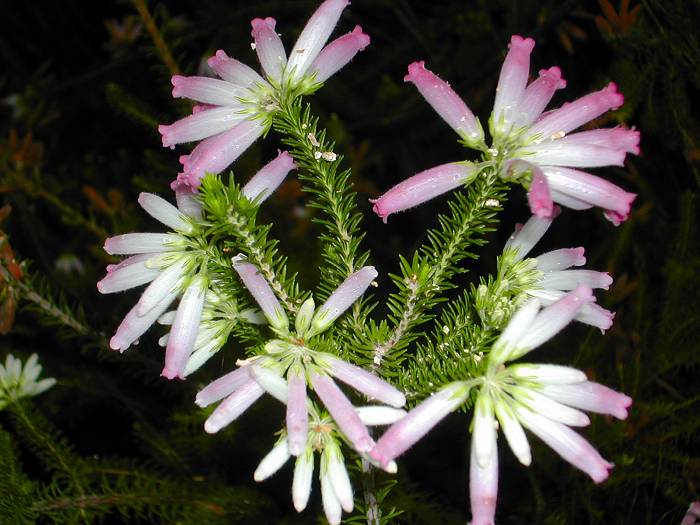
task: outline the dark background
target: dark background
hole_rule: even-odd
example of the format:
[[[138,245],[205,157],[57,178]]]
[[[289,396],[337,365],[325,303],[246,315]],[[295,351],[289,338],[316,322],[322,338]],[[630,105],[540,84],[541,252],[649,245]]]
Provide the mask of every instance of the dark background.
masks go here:
[[[453,132],[403,78],[408,63],[420,59],[447,80],[486,124],[501,63],[511,34],[535,37],[532,71],[558,64],[569,86],[554,98],[557,105],[615,81],[627,99],[623,108],[596,121],[597,126],[625,125],[640,128],[642,156],[629,158],[625,169],[609,168],[596,172],[637,195],[631,219],[616,229],[596,210],[562,213],[538,249],[585,245],[589,268],[610,271],[617,281],[598,301],[618,314],[606,337],[580,326],[571,327],[539,357],[576,365],[598,380],[635,397],[630,418],[621,424],[598,416],[585,434],[616,466],[609,481],[598,487],[538,443],[532,468],[519,467],[509,451],[502,450],[498,519],[503,524],[615,523],[634,524],[678,523],[699,490],[698,426],[700,307],[698,277],[697,193],[699,182],[700,5],[696,0],[592,1],[461,1],[355,0],[343,15],[336,35],[361,25],[373,43],[309,101],[353,171],[368,234],[365,244],[381,273],[397,272],[397,253],[411,254],[447,199],[392,217],[386,227],[371,212],[367,201],[416,171],[466,157]],[[169,383],[159,378],[161,355],[152,333],[123,356],[112,355],[103,344],[135,299],[135,292],[101,297],[94,288],[110,258],[100,249],[105,236],[156,227],[135,204],[140,190],[166,195],[186,147],[163,149],[155,126],[176,120],[189,110],[187,102],[171,99],[169,78],[174,65],[184,74],[196,74],[217,48],[254,66],[258,61],[250,47],[250,18],[273,16],[288,49],[317,4],[311,1],[147,1],[147,7],[175,62],[168,67],[132,2],[59,1],[1,2],[0,31],[0,204],[11,204],[12,212],[0,226],[24,268],[24,281],[83,321],[84,331],[47,325],[47,312],[4,283],[4,325],[15,305],[20,309],[8,335],[0,337],[0,355],[38,353],[48,374],[60,383],[30,407],[52,432],[60,432],[76,457],[126,461],[168,483],[173,493],[212,502],[212,523],[310,523],[321,502],[313,495],[311,509],[297,516],[290,504],[291,470],[289,466],[269,482],[253,485],[252,470],[271,445],[283,413],[273,402],[261,403],[235,425],[213,437],[201,432],[203,417],[191,402],[198,387],[231,367],[224,356],[186,383]],[[386,505],[407,509],[400,523],[464,523],[468,517],[468,417],[458,414],[407,455]],[[264,209],[302,285],[312,289],[317,277],[306,272],[318,250],[310,217],[299,212],[305,200],[294,178],[286,183]],[[0,427],[14,439],[16,456],[32,491],[56,485],[70,499],[70,486],[57,481],[17,419],[0,412]],[[492,242],[473,265],[467,281],[489,273],[513,224],[529,216],[523,191],[514,189]],[[188,521],[187,515],[172,514],[145,499],[146,510],[121,510],[122,500],[98,506],[104,523]],[[245,179],[274,155],[280,140],[273,132],[236,162],[234,172]],[[18,495],[0,485],[1,505],[16,505]],[[142,490],[132,483],[119,494]]]

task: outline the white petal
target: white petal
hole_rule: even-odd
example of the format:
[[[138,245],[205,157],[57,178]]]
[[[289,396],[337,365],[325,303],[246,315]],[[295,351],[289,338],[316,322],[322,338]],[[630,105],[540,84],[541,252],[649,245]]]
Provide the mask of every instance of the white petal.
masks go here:
[[[273,448],[263,459],[258,466],[254,473],[254,480],[258,482],[263,481],[275,473],[287,462],[290,457],[286,439],[283,439],[273,447]]]

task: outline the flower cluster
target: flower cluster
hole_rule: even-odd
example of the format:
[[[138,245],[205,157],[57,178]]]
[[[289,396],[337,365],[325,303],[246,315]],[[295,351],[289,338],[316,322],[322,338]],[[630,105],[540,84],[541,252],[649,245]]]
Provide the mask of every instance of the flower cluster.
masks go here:
[[[594,301],[590,288],[580,286],[551,305],[543,308],[537,299],[531,299],[515,313],[489,353],[485,376],[472,380],[452,383],[426,400],[393,426],[381,438],[369,455],[383,466],[387,465],[421,438],[439,421],[466,401],[471,388],[479,387],[474,410],[470,476],[470,490],[473,518],[472,525],[494,524],[498,479],[497,428],[501,428],[510,447],[520,462],[527,466],[531,463],[530,449],[523,426],[541,439],[564,459],[585,472],[598,484],[605,480],[611,467],[588,442],[568,427],[589,425],[589,418],[577,409],[611,415],[625,420],[631,399],[602,385],[588,381],[584,373],[571,368],[553,365],[516,364],[505,367],[505,363],[519,358],[547,341],[574,319],[584,306]]]
[[[200,203],[189,191],[177,191],[177,208],[159,196],[148,193],[140,193],[139,203],[147,213],[171,229],[170,233],[131,233],[108,238],[103,248],[111,255],[132,255],[120,263],[107,266],[107,275],[97,283],[98,290],[103,294],[119,292],[149,283],[137,303],[128,313],[109,342],[111,348],[123,352],[138,340],[154,322],[163,316],[176,298],[182,297],[175,314],[165,316],[163,323],[171,326],[166,342],[165,366],[162,374],[169,379],[177,377],[183,378],[221,348],[225,340],[216,312],[217,306],[222,304],[221,296],[207,270],[207,262],[211,255]],[[242,194],[253,203],[259,204],[275,190],[295,165],[287,152],[283,152],[261,169],[242,189]],[[256,318],[250,311],[239,312],[234,304],[224,307],[224,322],[254,322]]]
[[[464,144],[483,152],[484,162],[475,164],[465,162],[445,164],[417,174],[394,187],[373,202],[375,212],[385,221],[390,214],[410,208],[451,190],[467,185],[484,169],[496,169],[502,178],[521,182],[529,188],[528,199],[532,212],[541,217],[552,217],[555,202],[574,210],[601,207],[606,217],[617,226],[628,217],[634,196],[606,180],[574,168],[593,168],[612,165],[622,166],[628,153],[639,154],[639,133],[633,129],[618,128],[592,130],[568,134],[611,109],[618,109],[624,102],[614,83],[554,110],[543,112],[557,90],[566,86],[558,67],[540,71],[540,77],[528,85],[530,54],[535,44],[533,39],[513,36],[500,75],[489,126],[493,142],[490,148],[485,146],[483,130],[478,120],[464,102],[445,81],[426,69],[423,61],[410,64],[405,80],[414,83],[422,95],[436,111],[457,133]]]
[[[0,363],[0,411],[10,403],[15,402],[22,398],[33,397],[42,393],[55,385],[56,381],[54,378],[47,378],[37,381],[42,371],[42,366],[38,364],[38,358],[37,354],[32,354],[23,366],[21,360],[11,354],[7,354],[4,366]]]
[[[276,21],[272,17],[252,19],[253,46],[258,56],[265,78],[249,67],[220,50],[208,60],[208,64],[220,78],[172,76],[173,97],[182,97],[198,102],[191,115],[172,124],[159,126],[164,147],[172,147],[176,144],[202,140],[191,153],[180,157],[183,170],[172,184],[173,189],[186,188],[195,191],[206,173],[218,174],[230,165],[251,145],[269,129],[272,115],[279,109],[281,102],[314,91],[369,44],[369,38],[358,25],[349,33],[325,45],[349,0],[326,0],[311,17],[288,56],[276,29]]]
[[[537,297],[543,305],[549,305],[560,299],[568,292],[580,285],[585,285],[593,289],[608,289],[613,280],[609,273],[587,270],[570,268],[583,266],[586,262],[584,247],[569,248],[554,250],[532,258],[525,258],[547,231],[553,222],[553,217],[544,218],[534,215],[523,225],[518,225],[504,247],[503,253],[498,262],[498,280],[491,289],[484,283],[477,288],[476,304],[482,320],[490,326],[500,327],[502,322],[510,318],[513,310],[529,297]],[[585,303],[574,319],[597,328],[604,332],[612,325],[615,314],[593,302]],[[514,290],[519,292],[514,298],[508,293]]]
[[[310,402],[308,406],[309,420],[307,436],[302,451],[296,455],[292,487],[292,498],[295,509],[299,512],[305,510],[311,491],[311,486],[314,467],[314,452],[318,452],[320,456],[319,477],[324,511],[328,522],[332,525],[340,523],[342,511],[352,512],[354,505],[352,488],[341,449],[340,442],[344,440],[344,436],[339,430],[335,422],[329,415],[318,410],[314,403]],[[291,451],[289,438],[284,430],[273,448],[262,460],[254,473],[254,480],[263,481],[280,469],[293,455]],[[390,425],[405,416],[405,410],[382,406],[355,407],[356,416],[367,426]],[[395,471],[395,464],[388,468]]]
[[[334,291],[323,305],[316,309],[313,298],[307,299],[297,312],[293,329],[285,312],[268,283],[255,266],[240,255],[233,258],[233,267],[260,307],[270,326],[277,336],[266,343],[262,354],[239,362],[239,368],[214,381],[198,393],[195,402],[202,407],[221,401],[205,422],[205,431],[215,433],[236,419],[266,392],[286,405],[286,426],[279,442],[262,462],[254,477],[259,481],[274,473],[292,456],[297,456],[293,489],[294,505],[299,512],[304,509],[308,499],[313,468],[313,450],[322,451],[321,466],[321,482],[324,507],[329,523],[340,523],[341,508],[348,512],[352,510],[352,493],[337,439],[343,439],[357,452],[366,456],[375,444],[366,425],[390,424],[404,415],[405,396],[393,386],[369,372],[315,347],[320,341],[314,338],[322,333],[360,297],[377,276],[376,270],[369,265],[353,273]],[[355,408],[333,379],[341,381],[367,397],[387,404]],[[322,414],[307,394],[307,387],[311,387],[329,414]],[[396,465],[387,465],[388,470],[396,470]]]

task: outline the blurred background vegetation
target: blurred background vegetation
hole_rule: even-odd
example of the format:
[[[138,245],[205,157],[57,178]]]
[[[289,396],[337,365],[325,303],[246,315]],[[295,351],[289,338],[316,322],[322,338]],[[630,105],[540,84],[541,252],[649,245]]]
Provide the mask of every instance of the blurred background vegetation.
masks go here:
[[[156,328],[121,357],[105,344],[139,292],[100,297],[94,285],[112,260],[101,249],[104,238],[117,233],[152,230],[156,226],[135,204],[140,190],[167,196],[184,148],[162,149],[156,124],[172,122],[189,111],[188,103],[170,98],[170,74],[203,74],[205,59],[218,49],[253,65],[249,20],[272,15],[289,47],[318,2],[312,0],[34,1],[6,1],[0,19],[0,338],[0,356],[38,353],[48,375],[58,379],[58,385],[37,399],[13,405],[0,412],[0,523],[313,523],[321,505],[315,488],[311,509],[297,516],[290,503],[291,468],[262,485],[251,481],[255,465],[271,446],[284,410],[272,400],[257,405],[237,423],[214,437],[202,432],[203,414],[192,402],[197,389],[233,366],[235,352],[223,352],[188,382],[168,382],[159,377],[162,356]],[[489,112],[501,62],[511,33],[535,37],[532,71],[559,64],[569,86],[554,99],[558,104],[615,81],[626,96],[625,106],[594,124],[635,126],[642,131],[642,156],[630,158],[624,169],[605,169],[604,176],[638,195],[630,221],[615,229],[596,211],[562,213],[540,248],[585,245],[590,268],[611,271],[616,284],[598,300],[618,314],[606,337],[579,325],[570,327],[539,356],[544,361],[575,364],[597,380],[632,395],[636,403],[625,423],[597,417],[585,434],[616,466],[609,481],[597,487],[544,446],[536,445],[534,465],[525,470],[503,449],[498,517],[500,524],[677,524],[700,490],[699,417],[700,383],[700,268],[697,195],[700,183],[700,3],[696,0],[354,0],[338,26],[343,34],[359,23],[372,38],[372,44],[310,100],[352,169],[373,260],[382,273],[397,271],[397,253],[409,255],[446,200],[393,217],[386,227],[371,213],[367,200],[414,172],[465,156],[453,133],[403,79],[408,62],[420,59],[447,80],[484,121]],[[407,455],[385,505],[406,511],[395,522],[411,524],[464,523],[468,518],[468,418],[462,413],[448,420]],[[311,267],[318,251],[315,232],[298,183],[292,176],[263,208],[295,271]],[[515,223],[528,218],[524,192],[512,192],[498,232],[473,265],[467,281],[494,270],[495,258]],[[276,153],[278,138],[272,133],[235,163],[234,173],[245,179]],[[313,288],[316,276],[302,272],[301,284]]]

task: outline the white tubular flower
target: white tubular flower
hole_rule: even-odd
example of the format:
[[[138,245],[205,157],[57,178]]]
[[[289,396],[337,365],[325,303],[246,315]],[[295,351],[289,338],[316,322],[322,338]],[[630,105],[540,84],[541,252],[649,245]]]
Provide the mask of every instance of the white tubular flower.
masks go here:
[[[245,261],[242,255],[233,258],[233,266],[269,321],[277,337],[264,344],[264,353],[246,362],[247,376],[263,390],[287,405],[286,426],[289,453],[296,457],[303,453],[309,429],[309,407],[312,402],[307,391],[308,386],[329,412],[335,425],[350,445],[360,453],[368,452],[374,444],[366,425],[392,423],[403,417],[403,411],[397,410],[405,404],[404,394],[379,377],[324,351],[315,350],[315,336],[324,331],[362,295],[378,273],[372,266],[364,267],[348,277],[314,313],[314,299],[308,298],[297,312],[293,326],[270,286],[255,266]],[[201,406],[226,398],[240,399],[239,390],[249,384],[242,379],[244,372],[237,372],[216,381],[199,393],[196,402]],[[334,381],[334,377],[366,396],[391,406],[365,407],[357,409]],[[207,421],[208,431],[218,431],[226,420],[231,421],[236,418],[221,418],[216,410]],[[392,462],[384,468],[396,468]],[[252,398],[252,394],[242,396],[247,400]],[[232,401],[238,407],[244,404]]]
[[[9,404],[23,398],[33,397],[42,393],[55,385],[56,381],[54,378],[47,378],[37,381],[42,371],[42,367],[38,362],[38,358],[37,354],[32,354],[23,366],[21,360],[11,354],[7,354],[4,365],[0,364],[0,411]]]
[[[542,304],[549,305],[560,299],[568,292],[583,284],[592,289],[608,290],[613,281],[612,277],[607,273],[573,268],[583,266],[586,262],[583,247],[569,248],[554,250],[526,260],[526,257],[551,226],[554,217],[539,217],[534,215],[523,225],[518,227],[506,243],[499,265],[500,273],[511,272],[518,287],[528,296],[538,298]],[[615,314],[589,301],[578,313],[575,319],[580,322],[594,326],[605,332],[612,324]]]
[[[221,49],[207,63],[220,79],[196,76],[188,77],[177,75],[172,77],[173,97],[190,99],[203,105],[194,106],[192,114],[169,125],[159,126],[164,148],[187,142],[201,141],[190,154],[181,156],[182,171],[172,185],[173,189],[188,189],[196,191],[206,173],[219,173],[227,168],[249,147],[269,129],[274,113],[279,110],[281,101],[315,91],[326,80],[352,60],[355,55],[369,44],[369,38],[358,25],[351,33],[326,44],[345,7],[349,4],[349,0],[325,0],[310,18],[288,58],[273,17],[257,18],[251,21],[253,42],[265,78],[246,65],[226,55]]]
[[[292,501],[297,512],[301,512],[306,508],[312,489],[312,479],[314,471],[314,452],[320,453],[320,466],[318,474],[320,482],[324,512],[329,523],[334,524],[340,523],[343,511],[352,512],[354,505],[353,490],[339,442],[345,437],[337,424],[329,415],[321,413],[313,403],[309,402],[309,421],[307,433],[303,437],[302,450],[295,459],[292,487]],[[287,462],[292,455],[289,449],[289,437],[283,430],[282,435],[273,448],[263,459],[255,471],[254,476],[255,481],[262,481],[276,472]]]

